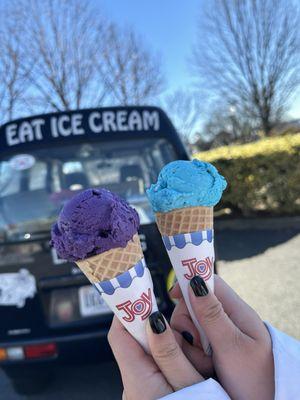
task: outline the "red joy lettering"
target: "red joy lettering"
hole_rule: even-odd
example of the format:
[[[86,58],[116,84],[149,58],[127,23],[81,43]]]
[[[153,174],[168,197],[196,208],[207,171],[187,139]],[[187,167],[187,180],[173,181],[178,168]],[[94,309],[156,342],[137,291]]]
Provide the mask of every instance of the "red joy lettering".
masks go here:
[[[126,301],[116,306],[118,310],[122,310],[124,311],[126,315],[122,317],[124,321],[129,322],[130,322],[134,321],[136,316],[141,316],[141,319],[144,320],[151,314],[152,308],[152,302],[151,289],[149,288],[147,293],[143,292],[139,298],[133,302],[129,300]]]
[[[190,259],[182,260],[182,265],[188,269],[188,273],[185,273],[184,276],[187,280],[191,280],[195,275],[200,275],[204,280],[208,280],[212,275],[214,261],[213,257],[209,258],[210,257],[207,257],[203,260],[199,260],[199,261],[195,258]]]
[[[184,277],[189,280],[191,280],[195,275],[195,270],[194,266],[197,261],[196,258],[191,258],[193,259],[182,260],[182,264],[183,266],[188,268],[188,274],[184,274]]]
[[[127,322],[132,322],[134,319],[135,317],[133,312],[132,314],[131,305],[132,305],[131,301],[127,300],[127,301],[116,306],[118,310],[122,310],[128,315],[124,317],[121,317]]]

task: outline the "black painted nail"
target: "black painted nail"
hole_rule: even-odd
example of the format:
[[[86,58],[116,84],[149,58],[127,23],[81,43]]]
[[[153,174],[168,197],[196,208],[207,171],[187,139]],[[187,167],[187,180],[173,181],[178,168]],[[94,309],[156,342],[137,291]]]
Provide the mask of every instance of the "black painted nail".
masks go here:
[[[198,275],[197,275],[193,277],[190,282],[190,285],[196,297],[206,296],[208,293],[208,289],[206,285],[204,280]]]
[[[150,325],[153,332],[157,334],[159,334],[163,333],[166,329],[166,324],[163,315],[158,311],[153,313],[152,313],[149,318]]]
[[[194,340],[192,335],[187,331],[184,331],[181,333],[184,339],[191,345],[193,345],[193,340]]]

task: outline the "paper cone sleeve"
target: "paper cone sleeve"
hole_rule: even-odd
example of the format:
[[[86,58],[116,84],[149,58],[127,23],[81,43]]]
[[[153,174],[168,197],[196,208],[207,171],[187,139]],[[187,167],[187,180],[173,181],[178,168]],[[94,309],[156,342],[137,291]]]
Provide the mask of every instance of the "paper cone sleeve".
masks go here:
[[[183,233],[188,233],[200,231],[205,230],[213,229],[213,207],[206,207],[199,206],[195,207],[190,207],[172,210],[172,211],[164,213],[156,213],[156,219],[157,225],[161,235],[166,236],[172,236]]]
[[[127,243],[126,247],[112,249],[100,254],[81,260],[76,261],[76,263],[82,272],[84,273],[91,283],[95,283],[107,280],[109,280],[126,271],[138,263],[143,258],[143,254],[138,234],[135,234],[132,239]]]

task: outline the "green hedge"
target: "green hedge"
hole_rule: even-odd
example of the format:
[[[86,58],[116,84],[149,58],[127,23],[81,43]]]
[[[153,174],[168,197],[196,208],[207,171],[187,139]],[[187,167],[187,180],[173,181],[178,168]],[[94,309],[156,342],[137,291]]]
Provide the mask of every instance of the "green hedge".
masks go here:
[[[264,139],[247,145],[241,145],[225,146],[205,152],[201,152],[194,155],[195,158],[210,162],[216,166],[221,174],[225,176],[228,182],[228,187],[223,196],[221,206],[239,210],[245,215],[253,214],[259,211],[264,211],[273,214],[300,214],[300,134]]]

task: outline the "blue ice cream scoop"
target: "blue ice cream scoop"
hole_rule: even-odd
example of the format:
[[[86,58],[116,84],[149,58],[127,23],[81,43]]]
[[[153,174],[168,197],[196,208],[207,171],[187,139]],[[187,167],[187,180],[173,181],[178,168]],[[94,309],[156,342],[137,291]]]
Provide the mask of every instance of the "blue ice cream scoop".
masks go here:
[[[154,212],[168,212],[175,209],[198,206],[213,207],[218,203],[227,185],[225,178],[219,174],[217,170],[212,164],[195,159],[192,161],[186,161],[180,160],[171,162],[164,167],[159,174],[157,182],[146,191]]]

